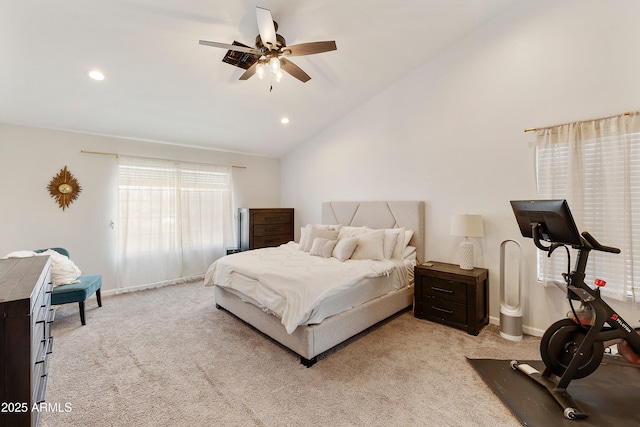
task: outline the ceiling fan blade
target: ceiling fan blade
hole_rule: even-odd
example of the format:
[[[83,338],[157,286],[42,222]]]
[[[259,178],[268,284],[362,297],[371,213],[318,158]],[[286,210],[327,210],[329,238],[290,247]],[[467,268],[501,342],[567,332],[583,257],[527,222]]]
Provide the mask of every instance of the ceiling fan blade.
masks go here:
[[[275,26],[274,25],[272,16],[270,10],[259,7],[256,7],[257,22],[260,36],[263,44],[270,49],[276,48],[277,43]]]
[[[289,46],[282,48],[282,53],[287,56],[299,56],[308,55],[326,52],[330,51],[337,50],[336,41],[321,41],[319,42],[315,42],[305,43]]]
[[[260,56],[262,53],[256,49],[248,47],[236,45],[222,43],[200,40],[198,44],[202,45],[214,47],[221,48],[229,50],[241,52],[248,53]]]
[[[304,83],[310,80],[312,78],[299,67],[292,62],[284,58],[280,58],[282,66],[282,70],[283,70]]]
[[[255,74],[256,72],[257,61],[252,65],[240,76],[239,80],[247,80]]]

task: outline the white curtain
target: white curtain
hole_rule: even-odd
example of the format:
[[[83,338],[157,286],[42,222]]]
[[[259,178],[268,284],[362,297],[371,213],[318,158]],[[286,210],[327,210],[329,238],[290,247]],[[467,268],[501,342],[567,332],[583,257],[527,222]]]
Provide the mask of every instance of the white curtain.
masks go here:
[[[214,260],[224,255],[226,247],[235,246],[235,230],[233,218],[232,176],[230,167],[196,163],[179,162],[126,156],[119,156],[119,234],[118,287],[124,287],[175,282],[202,275]]]
[[[595,251],[590,252],[587,274],[587,283],[591,284],[596,277],[608,282],[602,294],[621,300],[635,300],[640,290],[640,206],[640,113],[628,114],[596,120],[569,124],[538,130],[536,140],[536,168],[539,199],[567,199],[572,213],[580,231],[589,231],[601,244],[621,248],[621,254],[612,254]],[[561,251],[555,251],[550,260],[545,254],[539,253],[539,272],[542,280],[561,280],[560,274],[567,271],[567,258]],[[575,254],[572,250],[571,263],[575,262]]]

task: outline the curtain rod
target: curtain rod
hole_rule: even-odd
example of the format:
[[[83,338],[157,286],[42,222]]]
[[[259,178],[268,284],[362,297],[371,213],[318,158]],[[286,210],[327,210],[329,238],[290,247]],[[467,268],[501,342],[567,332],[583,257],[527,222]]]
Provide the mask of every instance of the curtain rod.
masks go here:
[[[537,128],[536,127],[524,129],[524,132],[537,131],[537,130],[548,129],[553,127],[562,126],[566,124],[570,124],[571,123],[566,123],[564,124],[558,125],[548,126]],[[571,122],[572,123],[580,123],[590,121],[601,120],[616,117],[620,115],[613,115],[611,116],[603,117],[598,119],[584,120],[583,121]],[[628,116],[632,113],[630,112],[624,112],[623,115]]]
[[[103,155],[107,155],[114,156],[117,160],[119,157],[119,153],[104,152],[81,150],[81,153],[88,154]],[[148,157],[139,156],[135,156],[135,157],[139,157],[147,159],[156,160],[170,160],[172,159],[167,159]],[[247,168],[246,166],[232,165],[230,166],[233,168],[245,169]]]

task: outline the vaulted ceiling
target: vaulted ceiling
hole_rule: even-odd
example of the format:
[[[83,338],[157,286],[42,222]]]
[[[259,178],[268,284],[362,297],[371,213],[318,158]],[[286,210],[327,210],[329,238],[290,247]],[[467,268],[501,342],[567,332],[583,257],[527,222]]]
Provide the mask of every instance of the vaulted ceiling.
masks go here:
[[[0,122],[4,123],[74,131],[276,157],[280,157],[334,123],[514,3],[519,0],[322,0],[306,1],[284,0],[94,0],[0,0]],[[235,40],[253,47],[257,33],[256,6],[269,9],[288,45],[335,39],[337,51],[290,59],[312,77],[305,84],[288,75],[279,83],[253,78],[240,82],[243,70],[222,62],[226,50],[198,45],[201,39],[230,44]],[[86,73],[95,67],[107,75],[104,81],[92,81]],[[289,117],[289,125],[280,124],[281,117]]]

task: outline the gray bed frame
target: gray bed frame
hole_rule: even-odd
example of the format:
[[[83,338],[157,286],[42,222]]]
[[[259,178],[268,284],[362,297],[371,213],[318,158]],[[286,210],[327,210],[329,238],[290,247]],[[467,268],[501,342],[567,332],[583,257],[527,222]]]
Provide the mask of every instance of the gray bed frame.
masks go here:
[[[320,324],[298,326],[292,334],[287,333],[279,318],[264,312],[253,304],[244,302],[240,298],[220,287],[214,286],[216,307],[226,310],[299,355],[302,364],[309,367],[316,363],[319,355],[387,318],[413,305],[413,285],[380,297],[361,305],[323,320]],[[388,228],[405,227],[415,231],[409,245],[416,247],[417,262],[424,262],[425,207],[424,201],[400,201],[372,202],[326,202],[322,204],[322,224],[338,224],[356,226],[368,226],[372,228]]]

